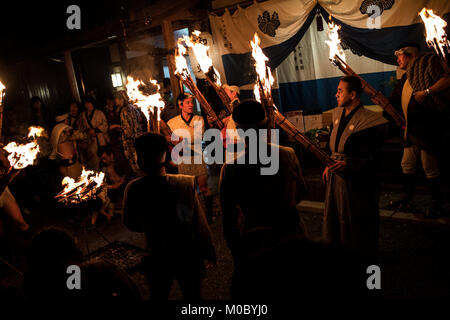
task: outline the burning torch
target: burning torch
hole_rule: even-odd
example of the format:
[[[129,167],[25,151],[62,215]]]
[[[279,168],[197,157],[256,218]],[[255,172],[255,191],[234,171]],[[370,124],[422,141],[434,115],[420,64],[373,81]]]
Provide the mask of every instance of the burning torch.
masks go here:
[[[9,154],[7,158],[9,162],[10,166],[6,172],[0,179],[0,194],[2,194],[5,189],[9,184],[22,170],[28,166],[33,164],[40,150],[37,142],[37,138],[45,134],[44,128],[40,127],[30,127],[29,130],[28,139],[32,141],[25,144],[18,144],[15,142],[11,142],[6,146],[3,149],[7,151]]]
[[[148,86],[143,82],[139,80],[135,80],[130,76],[128,76],[126,86],[128,95],[130,99],[131,103],[138,107],[145,115],[147,119],[148,123],[149,130],[159,133],[161,125],[160,124],[162,120],[160,118],[161,110],[166,106],[159,92],[160,87],[156,80],[149,79],[150,85],[156,87],[156,93],[150,94],[144,94],[144,90],[148,89]]]
[[[256,71],[258,75],[257,83],[255,85],[254,90],[255,98],[265,106],[268,111],[272,114],[273,128],[275,127],[275,123],[287,133],[292,138],[304,146],[308,150],[314,154],[325,166],[331,166],[335,164],[335,162],[328,154],[313,143],[294,126],[285,116],[281,114],[275,106],[272,97],[272,85],[274,81],[270,68],[266,66],[266,61],[269,60],[264,54],[259,46],[260,41],[256,33],[254,39],[251,43],[252,49],[252,55],[256,62],[255,65]]]
[[[257,83],[254,88],[254,91],[256,99],[261,102],[264,107],[265,107],[268,120],[268,128],[275,128],[274,109],[274,104],[272,96],[272,87],[274,80],[270,68],[265,64],[269,59],[265,56],[260,46],[260,39],[255,32],[254,39],[250,42],[252,49],[252,56],[255,61],[255,68],[257,75]]]
[[[441,18],[437,15],[430,9],[423,8],[419,13],[419,14],[423,21],[426,29],[426,37],[427,45],[433,48],[435,52],[439,57],[442,65],[446,73],[450,75],[450,61],[448,56],[450,49],[450,42],[448,39],[444,29],[447,25],[446,21]]]
[[[207,81],[214,89],[230,113],[231,114],[233,110],[232,102],[230,98],[223,88],[221,82],[220,75],[217,70],[213,67],[212,60],[208,55],[209,47],[201,43],[199,36],[201,31],[194,31],[191,37],[184,36],[184,41],[188,47],[192,48],[201,69],[205,75]]]
[[[395,110],[388,100],[381,92],[377,91],[366,81],[352,70],[349,65],[345,61],[345,55],[342,49],[339,48],[340,40],[338,32],[341,26],[337,26],[333,21],[328,24],[329,28],[329,32],[330,40],[326,40],[326,42],[330,48],[330,61],[336,66],[345,74],[349,76],[357,76],[360,80],[362,85],[362,89],[366,92],[374,103],[382,107],[394,120],[399,127],[405,128],[406,124],[405,120],[401,114]]]
[[[76,181],[69,177],[65,177],[62,181],[63,190],[55,196],[58,202],[61,202],[68,205],[71,204],[76,204],[90,200],[96,199],[97,195],[101,190],[104,180],[105,175],[103,172],[97,173],[93,171],[85,170],[84,167],[81,175]]]
[[[205,112],[213,121],[213,122],[218,129],[222,129],[224,126],[220,119],[216,115],[209,103],[200,91],[194,82],[191,76],[187,66],[187,62],[184,56],[187,51],[185,46],[180,43],[186,40],[179,38],[175,54],[176,67],[175,74],[189,89],[193,94],[199,102]]]

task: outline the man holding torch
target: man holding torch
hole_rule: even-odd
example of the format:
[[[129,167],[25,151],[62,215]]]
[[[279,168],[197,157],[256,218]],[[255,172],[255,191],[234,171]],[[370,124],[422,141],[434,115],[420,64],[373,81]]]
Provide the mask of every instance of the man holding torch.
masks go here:
[[[243,101],[234,108],[232,117],[237,129],[242,129],[240,139],[245,144],[244,152],[238,154],[234,161],[226,162],[222,167],[219,185],[220,199],[223,217],[223,226],[224,236],[233,256],[235,268],[239,265],[246,254],[245,244],[245,237],[255,230],[271,230],[275,236],[284,236],[304,233],[303,223],[295,207],[304,197],[306,188],[299,162],[292,148],[272,144],[257,134],[256,141],[246,140],[245,135],[255,130],[265,130],[267,123],[267,118],[265,110],[261,103],[248,99]],[[275,174],[261,174],[261,169],[265,166],[259,159],[253,164],[251,159],[252,155],[252,149],[255,144],[262,148],[266,144],[271,150],[272,154],[278,153],[278,168]]]
[[[448,123],[448,113],[450,79],[449,75],[445,73],[436,55],[430,54],[419,55],[419,46],[415,44],[401,46],[395,53],[399,68],[406,71],[394,90],[390,98],[391,104],[402,110],[406,120],[406,127],[404,133],[404,151],[401,165],[403,173],[405,197],[394,205],[400,209],[411,209],[415,177],[418,162],[421,162],[432,193],[432,205],[426,212],[426,218],[438,217],[441,213],[442,201],[440,171],[438,159],[438,152],[442,148],[445,137],[444,131]]]
[[[358,77],[352,76],[344,76],[339,83],[336,96],[338,107],[333,110],[333,120],[329,144],[335,164],[326,167],[323,173],[323,180],[327,184],[323,228],[323,240],[330,244],[341,245],[369,259],[375,256],[378,245],[379,221],[379,211],[378,207],[379,193],[377,174],[377,162],[388,121],[379,114],[365,109],[360,100],[362,85]]]
[[[182,174],[195,176],[201,193],[205,198],[209,196],[210,192],[207,183],[207,169],[206,164],[203,159],[203,155],[197,153],[203,150],[196,150],[195,145],[195,140],[194,131],[196,127],[201,128],[201,137],[203,137],[203,133],[205,129],[204,121],[202,117],[194,114],[194,97],[189,94],[182,93],[177,98],[177,104],[180,108],[181,114],[169,120],[167,124],[174,133],[186,140],[181,143],[188,143],[190,144],[187,149],[191,151],[190,159],[190,163],[179,163],[178,165],[179,173]],[[195,163],[196,156],[201,159],[201,163]],[[189,136],[183,136],[182,132],[189,133]],[[184,159],[187,155],[183,155]],[[179,130],[178,133],[174,131]]]

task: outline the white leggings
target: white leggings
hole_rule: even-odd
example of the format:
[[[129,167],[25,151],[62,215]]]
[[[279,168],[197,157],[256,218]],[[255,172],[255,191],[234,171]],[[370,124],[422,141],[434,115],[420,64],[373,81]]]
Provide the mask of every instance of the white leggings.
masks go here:
[[[404,149],[403,157],[401,162],[403,173],[408,174],[415,174],[416,172],[418,162],[421,161],[423,168],[427,178],[435,178],[440,176],[440,173],[437,155],[433,155],[415,145],[411,145],[413,146]]]

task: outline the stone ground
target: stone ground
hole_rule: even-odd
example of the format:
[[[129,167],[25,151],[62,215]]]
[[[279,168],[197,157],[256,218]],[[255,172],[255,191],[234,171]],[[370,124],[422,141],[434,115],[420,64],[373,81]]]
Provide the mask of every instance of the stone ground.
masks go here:
[[[450,297],[450,216],[435,220],[424,220],[421,213],[396,213],[383,209],[380,230],[380,265],[382,273],[382,296],[388,299],[419,299],[446,298]],[[83,222],[68,223],[62,213],[50,204],[42,204],[25,217],[36,230],[51,226],[57,226],[65,229],[74,235],[86,258],[101,258],[116,264],[128,272],[140,289],[144,299],[149,299],[149,290],[145,277],[137,270],[137,266],[144,253],[145,239],[142,234],[130,232],[122,225],[120,215],[116,215],[110,225],[103,219],[99,219],[96,230],[86,230]],[[208,271],[204,283],[204,298],[210,300],[225,300],[230,298],[230,286],[233,269],[232,258],[223,238],[222,221],[220,214],[211,226],[218,257],[217,265]],[[304,219],[309,235],[316,240],[320,239],[323,204],[321,200],[323,190],[319,174],[308,175],[308,182],[315,195],[309,195],[308,201],[302,203],[298,206]],[[10,264],[17,269],[17,272],[0,261],[0,284],[6,284],[21,288],[22,278],[20,274],[25,268],[23,243],[14,239],[20,239],[13,227],[6,225],[5,229],[9,230],[8,237],[13,245],[16,255]],[[401,198],[400,185],[384,185],[380,205],[381,209],[391,202]],[[431,200],[425,188],[419,186],[415,198],[416,207],[423,212]],[[175,282],[169,298],[175,300],[183,299],[178,286]],[[216,201],[217,214],[221,212]],[[446,208],[449,212],[449,204],[445,203]]]

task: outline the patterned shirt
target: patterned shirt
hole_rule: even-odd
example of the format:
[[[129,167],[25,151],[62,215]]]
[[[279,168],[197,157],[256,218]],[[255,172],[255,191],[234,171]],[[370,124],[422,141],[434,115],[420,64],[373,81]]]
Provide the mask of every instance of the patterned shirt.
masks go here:
[[[120,116],[120,120],[122,131],[122,141],[124,154],[129,162],[131,167],[135,173],[139,174],[140,170],[137,163],[137,156],[134,144],[136,138],[143,134],[146,130],[143,125],[143,121],[141,113],[132,105],[129,104],[122,107],[119,112]]]

